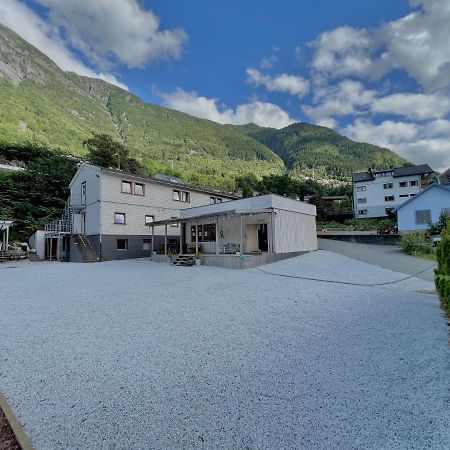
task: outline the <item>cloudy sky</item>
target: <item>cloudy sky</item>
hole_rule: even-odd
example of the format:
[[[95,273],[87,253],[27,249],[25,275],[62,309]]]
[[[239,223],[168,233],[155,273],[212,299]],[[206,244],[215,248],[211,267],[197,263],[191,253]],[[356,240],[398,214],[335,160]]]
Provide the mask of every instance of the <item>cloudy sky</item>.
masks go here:
[[[353,139],[391,148],[411,161],[418,163],[427,162],[437,170],[450,166],[450,0],[263,0],[253,1],[231,0],[0,0],[0,20],[49,56],[63,69],[107,80],[133,92],[145,100],[161,104],[222,123],[244,124],[249,122],[280,128],[296,121],[305,121],[330,127]]]

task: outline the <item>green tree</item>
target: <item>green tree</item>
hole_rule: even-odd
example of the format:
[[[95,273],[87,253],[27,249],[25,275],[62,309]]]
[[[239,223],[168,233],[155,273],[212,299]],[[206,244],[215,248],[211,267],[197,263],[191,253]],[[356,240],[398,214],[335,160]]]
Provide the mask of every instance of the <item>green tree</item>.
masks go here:
[[[113,139],[110,135],[104,134],[95,134],[90,138],[82,142],[83,144],[88,150],[88,159],[92,164],[103,167],[112,167],[124,170],[128,170],[128,149],[121,143]]]
[[[69,194],[68,186],[76,170],[76,165],[62,156],[54,155],[46,157],[42,157],[29,163],[25,171],[12,173],[6,177],[0,177],[0,217],[14,220],[14,225],[12,229],[12,239],[26,240],[29,234],[38,227],[60,217]]]

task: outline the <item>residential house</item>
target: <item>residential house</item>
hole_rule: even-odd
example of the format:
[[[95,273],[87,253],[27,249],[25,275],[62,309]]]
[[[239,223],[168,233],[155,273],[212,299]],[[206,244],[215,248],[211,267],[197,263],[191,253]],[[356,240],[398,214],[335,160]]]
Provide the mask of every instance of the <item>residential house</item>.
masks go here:
[[[435,172],[426,164],[406,167],[394,168],[383,170],[378,170],[356,173],[352,174],[353,184],[353,209],[355,218],[372,218],[385,217],[396,208],[403,203],[420,192],[426,185],[426,178]]]
[[[440,184],[450,184],[450,168],[449,168],[440,175],[438,179]]]
[[[442,212],[450,216],[450,184],[443,184],[433,183],[413,197],[408,200],[395,209],[397,216],[398,228],[400,232],[415,231],[424,231],[428,228],[428,224],[437,222]]]
[[[150,178],[126,173],[117,169],[103,168],[84,163],[79,168],[70,184],[70,197],[62,219],[46,226],[45,234],[46,240],[45,255],[47,259],[68,259],[72,261],[104,259],[108,260],[134,258],[150,256],[152,244],[155,250],[160,248],[166,240],[164,227],[155,227],[153,241],[150,235],[150,226],[153,221],[180,217],[180,211],[186,208],[229,201],[236,198],[236,195],[215,189],[200,188],[188,185],[179,179],[163,175]],[[167,240],[171,250],[175,252],[179,251],[180,228],[178,224],[174,224],[167,229]]]

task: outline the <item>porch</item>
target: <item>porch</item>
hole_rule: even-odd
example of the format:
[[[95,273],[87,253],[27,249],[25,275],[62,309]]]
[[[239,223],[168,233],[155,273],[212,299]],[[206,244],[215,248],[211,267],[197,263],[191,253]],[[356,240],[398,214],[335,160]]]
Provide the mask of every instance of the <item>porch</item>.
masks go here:
[[[152,232],[152,255],[159,253],[158,258],[176,253],[197,254],[201,253],[204,258],[205,265],[216,265],[206,263],[207,259],[212,257],[229,258],[256,256],[261,257],[262,254],[274,252],[274,222],[273,218],[276,212],[271,209],[256,209],[251,210],[238,210],[224,211],[183,218],[172,218],[154,222],[150,225]],[[168,236],[168,226],[180,226],[180,242],[174,247]],[[154,246],[155,236],[154,229],[159,226],[164,226],[164,244],[158,247]]]

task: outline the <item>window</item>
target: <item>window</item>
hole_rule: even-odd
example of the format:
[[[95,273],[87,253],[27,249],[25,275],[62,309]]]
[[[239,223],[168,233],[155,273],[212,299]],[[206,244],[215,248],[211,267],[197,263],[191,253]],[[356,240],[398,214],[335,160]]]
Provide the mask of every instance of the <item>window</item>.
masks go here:
[[[364,210],[358,210],[358,215],[367,215],[367,211],[368,213],[367,209],[362,209]]]
[[[416,220],[416,224],[427,224],[431,223],[431,210],[416,210],[415,212]]]
[[[141,183],[136,183],[129,181],[122,180],[121,189],[121,193],[132,194],[142,196],[146,195],[145,194],[145,184]]]
[[[406,198],[404,197],[408,198],[409,196],[409,194],[400,194],[399,197],[402,198]]]
[[[196,242],[196,231],[195,233],[196,226],[191,226],[191,242]],[[202,225],[199,225],[198,228],[198,233],[197,238],[198,242],[202,242]]]
[[[145,225],[147,226],[154,222],[154,215],[145,215]]]
[[[384,189],[392,189],[393,187],[393,183],[385,183],[383,186]]]
[[[132,182],[126,181],[122,181],[121,190],[122,193],[132,194]]]
[[[81,183],[81,200],[80,204],[82,205],[86,205],[86,181],[85,181]]]
[[[406,187],[408,186],[408,182],[406,181],[401,181],[403,182],[399,182],[399,186],[402,187]]]
[[[413,197],[417,194],[414,193],[409,195],[411,196],[409,197]]]
[[[135,183],[134,186],[134,194],[137,195],[144,196],[145,185],[140,183]]]
[[[357,203],[361,203],[362,204],[367,203],[367,198],[358,198],[357,201]]]
[[[212,196],[211,198],[210,196],[210,204],[222,203],[223,200],[221,198]]]
[[[408,183],[410,183],[410,186],[418,186],[419,184],[418,180],[412,180]]]
[[[393,176],[393,172],[377,172],[379,173],[375,173],[375,177],[382,177]]]
[[[394,196],[385,196],[385,202],[389,202],[394,201]]]
[[[114,216],[114,224],[120,224],[125,225],[126,223],[126,214],[124,213],[115,213]]]
[[[118,250],[120,250],[124,251],[128,250],[128,239],[117,239],[116,248]]]
[[[152,239],[143,239],[143,250],[151,250]]]
[[[173,223],[169,225],[172,227],[179,227],[179,223]],[[178,217],[171,217],[171,219],[178,219]]]
[[[190,193],[188,192],[183,191],[181,194],[181,201],[186,203],[190,203]]]
[[[366,186],[358,186],[357,188],[357,192],[365,192],[366,190]]]
[[[216,229],[215,224],[206,224],[204,225],[203,226],[203,242],[214,242],[216,239]]]
[[[173,190],[173,200],[187,203],[190,203],[190,193],[185,191],[175,190]]]

